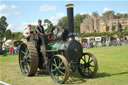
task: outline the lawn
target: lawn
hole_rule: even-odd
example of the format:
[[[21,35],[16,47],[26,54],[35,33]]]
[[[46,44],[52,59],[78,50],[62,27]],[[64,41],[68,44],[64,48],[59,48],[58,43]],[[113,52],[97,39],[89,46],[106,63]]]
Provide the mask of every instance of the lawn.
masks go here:
[[[110,47],[103,47],[87,49],[84,49],[84,51],[87,51],[93,53],[96,57],[98,61],[98,70],[97,75],[93,78],[91,79],[79,77],[81,76],[77,73],[71,73],[71,75],[68,81],[63,85],[128,85],[128,46],[112,46]],[[38,71],[36,75],[33,77],[26,77],[21,74],[18,63],[18,56],[14,55],[16,56],[0,56],[0,81],[3,81],[12,85],[55,85],[57,84],[53,82],[49,75],[45,74],[44,74],[40,71]]]

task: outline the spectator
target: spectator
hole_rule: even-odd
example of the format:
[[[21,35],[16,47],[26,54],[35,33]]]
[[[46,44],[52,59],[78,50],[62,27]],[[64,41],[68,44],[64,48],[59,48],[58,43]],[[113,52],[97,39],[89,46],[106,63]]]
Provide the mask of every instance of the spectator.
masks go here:
[[[12,46],[12,54],[14,54],[14,48]]]
[[[6,47],[4,42],[2,46],[3,53],[5,56],[6,52]]]
[[[13,49],[14,47],[14,54],[17,54],[17,47],[14,46]]]
[[[83,48],[85,48],[85,43],[83,42],[82,46],[83,44]]]
[[[14,48],[12,47],[9,48],[10,55],[13,55],[14,53]]]
[[[127,43],[127,38],[125,36],[124,40],[125,46]]]
[[[27,40],[28,42],[32,33],[33,34],[34,33],[33,28],[32,30],[30,23],[27,28],[27,30],[26,28],[23,34],[26,38]]]

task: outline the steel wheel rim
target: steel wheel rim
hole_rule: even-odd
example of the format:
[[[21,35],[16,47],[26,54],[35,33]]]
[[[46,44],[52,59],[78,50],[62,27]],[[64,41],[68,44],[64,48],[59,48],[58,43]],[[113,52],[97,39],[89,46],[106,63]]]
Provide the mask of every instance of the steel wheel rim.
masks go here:
[[[98,66],[96,58],[90,53],[83,53],[83,55],[79,60],[79,65],[78,70],[82,76],[91,78],[91,77],[95,76],[96,72],[97,72]]]
[[[29,55],[29,51],[26,45],[24,44],[23,44],[20,50],[20,52],[19,57],[20,55],[19,59],[20,57],[19,62],[21,71],[23,75],[27,76],[29,74],[30,70],[30,65],[31,61]]]
[[[62,59],[57,56],[55,56],[51,58],[50,62],[49,66],[50,64],[49,68],[50,67],[49,71],[52,79],[54,80],[54,82],[59,83],[63,83],[68,79],[69,73],[67,76],[66,73],[67,75],[67,70],[70,70],[68,69],[67,68],[64,63]]]

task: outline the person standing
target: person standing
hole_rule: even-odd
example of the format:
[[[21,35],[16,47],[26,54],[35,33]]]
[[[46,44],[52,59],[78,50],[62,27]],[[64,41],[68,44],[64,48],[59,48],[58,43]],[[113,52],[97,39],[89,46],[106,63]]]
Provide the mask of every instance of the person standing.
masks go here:
[[[39,18],[38,23],[38,24],[35,29],[37,34],[42,35],[44,35],[45,34],[44,29],[42,25],[42,22]]]
[[[14,48],[12,46],[12,54],[14,54]]]
[[[37,34],[38,34],[38,37],[37,48],[39,52],[38,54],[40,55],[38,56],[42,55],[42,57],[38,57],[41,59],[39,59],[41,63],[39,63],[39,67],[42,68],[42,66],[46,68],[48,68],[48,64],[47,66],[48,62],[48,57],[46,55],[46,51],[45,53],[46,48],[45,45],[44,36],[45,34],[44,29],[42,25],[42,22],[39,18],[38,23],[38,24],[35,29]],[[42,62],[44,58],[44,65]],[[42,37],[43,37],[43,38],[42,39]],[[44,45],[41,45],[42,44]],[[41,53],[43,54],[40,54]]]
[[[6,46],[4,42],[2,46],[3,54],[4,55],[6,55]]]

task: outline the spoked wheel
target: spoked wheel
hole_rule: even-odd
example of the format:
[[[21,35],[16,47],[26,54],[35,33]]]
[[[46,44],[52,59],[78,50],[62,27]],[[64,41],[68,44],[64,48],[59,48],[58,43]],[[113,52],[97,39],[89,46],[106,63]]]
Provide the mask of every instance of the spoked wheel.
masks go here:
[[[69,66],[67,59],[63,56],[61,55],[56,55],[54,56],[50,59],[49,70],[51,77],[56,83],[63,83],[68,79],[69,75],[69,69],[70,71]]]
[[[97,69],[98,71],[98,64],[96,58],[93,54],[86,52],[87,53],[83,53],[82,57],[79,59],[79,63],[78,72],[79,72],[81,76],[90,78],[96,75]]]
[[[35,74],[37,70],[38,66],[38,58],[37,51],[35,47],[32,43],[28,42],[27,43],[23,43],[20,47],[19,56],[19,63],[20,69],[23,75],[27,76],[31,76]]]

